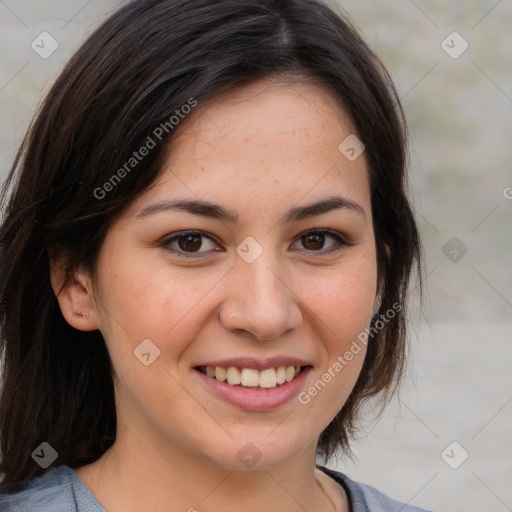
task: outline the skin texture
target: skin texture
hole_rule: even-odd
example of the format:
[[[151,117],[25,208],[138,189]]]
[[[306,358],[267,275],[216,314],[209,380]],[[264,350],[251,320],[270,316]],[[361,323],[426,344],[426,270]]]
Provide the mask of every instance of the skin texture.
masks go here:
[[[367,165],[364,153],[352,163],[338,151],[338,145],[355,130],[335,97],[321,85],[267,78],[228,92],[197,108],[182,122],[159,180],[130,206],[107,233],[94,275],[77,271],[74,284],[66,285],[57,297],[66,320],[79,330],[101,329],[114,365],[118,429],[116,443],[97,462],[74,470],[108,512],[153,511],[288,511],[349,510],[344,491],[327,476],[314,470],[317,438],[341,408],[354,385],[364,360],[364,348],[305,406],[296,397],[273,411],[245,411],[216,398],[199,379],[194,367],[206,361],[231,357],[297,356],[309,361],[313,368],[301,390],[306,390],[326,372],[370,323],[377,290],[377,268]],[[208,200],[238,213],[238,224],[170,210],[138,218],[140,210],[158,201],[175,198]],[[291,223],[282,223],[289,208],[305,205],[335,195],[359,203],[365,215],[347,207]],[[213,238],[200,237],[199,257],[186,258],[186,244],[161,245],[164,238],[185,230],[201,230]],[[143,339],[151,339],[161,353],[150,366],[144,366],[133,354]],[[337,241],[329,235],[319,241],[305,239],[310,229],[334,229],[353,244],[329,253]],[[235,250],[250,235],[264,251],[253,263],[246,263]],[[256,465],[248,469],[236,455],[248,441],[254,444],[262,455]],[[59,291],[65,260],[53,260],[52,286]],[[169,246],[180,251],[182,255],[170,253]],[[85,318],[73,316],[79,310]]]

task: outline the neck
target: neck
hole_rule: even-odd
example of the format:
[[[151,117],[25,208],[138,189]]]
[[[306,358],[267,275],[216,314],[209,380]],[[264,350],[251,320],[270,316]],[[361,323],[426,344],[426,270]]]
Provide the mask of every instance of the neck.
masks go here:
[[[155,444],[140,436],[134,430],[119,429],[115,444],[95,463],[74,470],[107,512],[128,512],[144,510],[201,512],[205,510],[213,512],[237,512],[241,510],[252,512],[264,510],[270,512],[286,510],[291,512],[309,510],[328,512],[347,510],[345,497],[328,476],[315,469],[316,445],[310,445],[295,458],[280,466],[262,470],[233,471],[220,467],[200,454],[195,454],[186,447],[174,445],[165,450],[162,443]],[[159,446],[158,452],[153,446]]]

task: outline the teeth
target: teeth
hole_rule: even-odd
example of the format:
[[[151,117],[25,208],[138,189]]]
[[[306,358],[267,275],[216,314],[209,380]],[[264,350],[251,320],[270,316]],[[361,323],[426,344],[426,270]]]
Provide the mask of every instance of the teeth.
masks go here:
[[[285,376],[286,374],[286,368],[284,367],[279,367],[276,372],[276,380],[277,384],[283,384],[286,380]]]
[[[294,378],[295,374],[295,368],[294,366],[290,366],[286,368],[285,376],[286,382],[289,382]]]
[[[241,373],[241,378],[240,380],[242,385],[254,387],[259,385],[259,374],[258,370],[254,369],[250,369],[244,368]]]
[[[241,377],[240,373],[236,367],[228,367],[227,370],[227,380],[230,385],[237,385],[241,383]]]
[[[271,368],[267,369],[261,371],[259,375],[259,386],[263,388],[272,388],[276,387],[277,382],[275,369]]]
[[[215,370],[215,377],[217,380],[222,381],[226,380],[227,374],[226,369],[222,367],[216,367]]]
[[[214,378],[220,381],[226,381],[231,385],[241,387],[249,387],[253,388],[258,387],[267,389],[274,388],[279,385],[292,381],[297,376],[300,371],[300,366],[283,366],[276,368],[270,368],[261,370],[246,368],[241,369],[234,367],[203,367],[207,376]]]

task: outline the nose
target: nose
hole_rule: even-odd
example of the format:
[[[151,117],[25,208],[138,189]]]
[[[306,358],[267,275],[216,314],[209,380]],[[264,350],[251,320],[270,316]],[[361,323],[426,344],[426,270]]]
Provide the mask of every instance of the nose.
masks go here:
[[[265,250],[255,262],[248,263],[240,258],[230,273],[230,278],[227,284],[227,293],[220,310],[220,322],[225,329],[240,334],[248,335],[261,341],[276,339],[288,331],[295,329],[301,324],[302,316],[299,305],[300,300],[293,292],[293,284],[287,275],[274,259],[265,255]]]

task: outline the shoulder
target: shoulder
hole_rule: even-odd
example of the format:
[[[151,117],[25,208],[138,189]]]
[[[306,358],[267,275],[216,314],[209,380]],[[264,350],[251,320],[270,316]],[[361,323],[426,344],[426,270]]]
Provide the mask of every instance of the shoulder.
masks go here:
[[[18,490],[10,493],[4,492],[0,494],[0,512],[105,512],[71,468],[64,464],[44,474],[36,477],[23,484]]]
[[[394,500],[375,488],[366,484],[359,483],[352,480],[344,474],[322,466],[317,466],[337,481],[341,485],[342,485],[347,493],[351,505],[351,509],[358,512],[432,512],[421,508]]]

